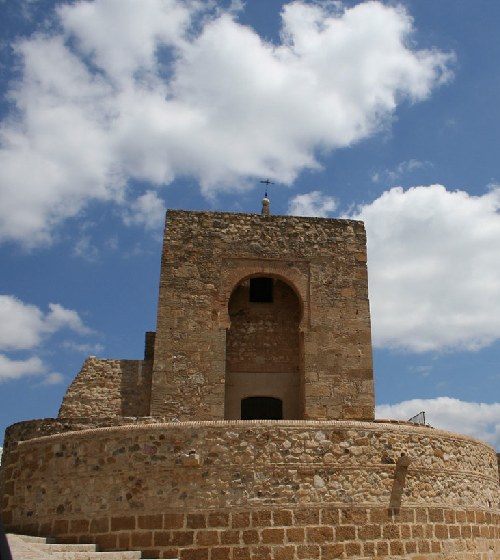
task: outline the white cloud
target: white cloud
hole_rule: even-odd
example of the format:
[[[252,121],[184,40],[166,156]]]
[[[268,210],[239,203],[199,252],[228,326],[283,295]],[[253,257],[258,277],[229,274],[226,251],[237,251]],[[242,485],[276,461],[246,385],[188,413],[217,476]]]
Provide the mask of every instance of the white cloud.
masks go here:
[[[61,374],[57,372],[53,372],[45,376],[44,380],[42,381],[41,385],[56,385],[60,384],[64,382],[64,376]]]
[[[452,349],[475,350],[486,346],[500,338],[500,186],[481,196],[472,196],[462,191],[448,191],[444,186],[434,185],[427,187],[413,187],[406,191],[398,187],[385,192],[372,203],[361,206],[353,217],[365,221],[368,241],[369,284],[374,344],[380,347],[398,348],[417,352]]]
[[[84,325],[79,315],[76,311],[65,308],[59,304],[49,303],[49,312],[45,317],[45,330],[49,333],[53,333],[64,328],[67,328],[80,334],[90,334],[92,331]]]
[[[100,353],[104,350],[104,346],[100,343],[90,344],[80,344],[70,341],[66,341],[61,345],[66,349],[86,355],[96,355]]]
[[[325,195],[320,191],[315,190],[301,195],[297,195],[290,200],[288,206],[288,215],[307,216],[328,217],[328,215],[336,209],[337,205],[335,198]]]
[[[157,230],[163,226],[165,218],[166,207],[162,199],[160,199],[155,191],[147,191],[130,204],[130,210],[125,213],[123,217],[124,221],[127,225],[140,225],[145,227],[146,229]]]
[[[22,377],[44,374],[46,370],[46,367],[38,357],[34,357],[24,360],[13,360],[4,354],[0,354],[0,382],[8,380],[18,379]]]
[[[59,304],[50,303],[48,312],[44,314],[39,308],[34,305],[28,304],[11,295],[0,295],[0,350],[25,350],[37,347],[45,336],[52,334],[61,329],[69,329],[80,334],[87,334],[91,332],[84,324],[76,311],[65,308]]]
[[[81,258],[87,261],[92,263],[98,261],[100,254],[98,247],[93,243],[89,235],[83,235],[77,239],[73,248],[73,255]]]
[[[433,366],[429,365],[414,365],[416,366],[411,366],[409,369],[411,373],[417,374],[423,377],[425,377],[429,376],[433,368]]]
[[[89,200],[124,202],[126,185],[133,179],[160,186],[179,176],[194,176],[208,197],[219,188],[243,188],[247,177],[263,176],[290,184],[302,169],[318,167],[315,150],[331,150],[357,142],[386,125],[401,99],[416,101],[427,98],[434,87],[448,79],[451,57],[435,50],[410,50],[412,20],[402,7],[394,8],[372,0],[341,11],[338,3],[311,4],[297,1],[283,7],[281,44],[268,44],[251,29],[238,24],[233,13],[222,13],[214,4],[179,0],[99,0],[58,5],[59,31],[40,33],[19,41],[15,47],[22,64],[22,75],[8,93],[16,108],[0,127],[0,240],[14,240],[31,247],[50,242],[53,229],[66,218],[76,215]]]
[[[374,173],[371,178],[374,183],[385,183],[389,186],[393,186],[395,182],[399,180],[402,176],[420,169],[425,168],[432,167],[432,163],[427,161],[420,161],[415,159],[400,162],[394,169],[387,169]]]
[[[28,351],[32,352],[38,348],[42,342],[55,333],[67,329],[82,335],[93,333],[83,322],[76,311],[65,308],[59,304],[50,303],[48,312],[44,313],[41,309],[34,305],[25,303],[12,295],[0,295],[0,350],[8,352]],[[43,375],[42,385],[50,385],[62,382],[62,375],[54,372],[47,373],[49,369],[39,356],[32,355],[23,359],[15,358],[0,353],[0,381],[14,380],[35,375]]]
[[[426,422],[434,427],[472,436],[485,441],[497,449],[500,449],[500,403],[494,403],[488,404],[462,401],[454,398],[443,397],[432,399],[414,399],[391,405],[385,404],[376,406],[376,417],[381,418],[406,420],[421,411],[426,411]]]

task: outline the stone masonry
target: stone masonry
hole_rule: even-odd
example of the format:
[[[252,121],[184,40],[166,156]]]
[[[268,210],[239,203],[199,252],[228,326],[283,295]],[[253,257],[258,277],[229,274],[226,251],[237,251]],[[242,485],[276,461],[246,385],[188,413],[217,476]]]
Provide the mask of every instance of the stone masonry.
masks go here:
[[[67,391],[57,418],[20,422],[7,429],[0,478],[2,517],[9,531],[55,537],[61,542],[96,543],[106,550],[138,550],[150,558],[177,558],[181,560],[329,560],[333,559],[500,560],[500,495],[498,457],[489,446],[472,438],[405,422],[374,420],[374,395],[364,226],[358,221],[244,214],[168,211],[161,271],[156,333],[146,333],[144,360],[116,360],[90,357]]]
[[[297,354],[295,366],[298,374],[296,419],[374,419],[373,375],[366,261],[366,238],[363,224],[357,221],[244,214],[168,211],[161,274],[153,374],[151,414],[155,416],[170,416],[182,420],[223,419],[226,384],[226,367],[234,365],[236,346],[241,354],[246,349],[261,361],[260,368],[247,360],[247,374],[279,373],[279,356]],[[290,295],[277,312],[275,301],[269,313],[291,313],[289,304],[294,296],[297,317],[288,326],[296,325],[295,333],[278,333],[267,327],[254,313],[252,326],[257,337],[236,339],[238,329],[242,335],[241,322],[236,315],[231,318],[228,303],[237,290],[244,291],[244,281],[256,277],[269,277],[281,282],[282,290],[287,289]],[[263,346],[259,331],[267,331],[270,350]],[[292,350],[289,346],[292,335],[296,341]],[[262,307],[263,303],[254,303],[252,307]],[[236,361],[244,361],[244,356],[240,355]],[[249,316],[244,319],[249,329]]]

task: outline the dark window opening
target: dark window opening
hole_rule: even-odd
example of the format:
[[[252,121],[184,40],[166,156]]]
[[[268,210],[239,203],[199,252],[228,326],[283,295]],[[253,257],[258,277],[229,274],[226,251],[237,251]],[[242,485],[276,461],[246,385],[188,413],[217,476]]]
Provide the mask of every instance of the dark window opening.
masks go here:
[[[241,400],[241,420],[278,420],[283,419],[282,400],[277,398],[269,397],[248,397]]]
[[[250,278],[249,302],[266,303],[273,303],[273,279],[268,277],[258,277],[256,278]]]

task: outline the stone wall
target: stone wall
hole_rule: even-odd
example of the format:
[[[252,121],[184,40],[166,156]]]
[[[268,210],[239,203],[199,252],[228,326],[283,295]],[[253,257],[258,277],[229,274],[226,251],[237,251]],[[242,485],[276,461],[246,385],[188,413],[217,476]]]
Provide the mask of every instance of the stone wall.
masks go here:
[[[178,558],[182,560],[332,560],[336,558],[395,560],[496,560],[500,557],[500,517],[498,513],[460,509],[414,507],[396,511],[385,508],[348,508],[311,506],[306,508],[267,508],[247,510],[230,509],[194,510],[183,513],[147,514],[134,513],[115,517],[102,516],[91,518],[83,516],[39,524],[35,522],[24,526],[21,530],[36,533],[56,535],[59,542],[95,543],[105,550],[141,550],[146,558]]]
[[[71,384],[63,400],[58,416],[62,418],[81,417],[148,416],[150,410],[152,363],[140,360],[122,360],[102,359],[91,356],[85,362],[81,370]]]
[[[227,333],[226,372],[263,373],[281,373],[299,371],[299,326],[301,315],[300,304],[292,289],[283,282],[276,280],[274,287],[274,299],[272,303],[253,303],[249,301],[249,281],[237,287],[229,302],[229,314],[231,322],[231,326]]]
[[[474,439],[424,427],[376,423],[336,422],[198,422],[136,425],[71,432],[8,445],[5,466],[4,520],[11,530],[54,535],[70,540],[95,541],[107,548],[131,548],[144,550],[147,556],[178,556],[183,560],[290,559],[353,557],[432,558],[448,552],[454,558],[499,558],[499,495],[497,457],[492,449]]]
[[[300,394],[302,417],[306,419],[374,419],[374,401],[369,307],[367,294],[366,239],[363,223],[357,221],[244,214],[168,211],[162,259],[157,327],[156,331],[151,414],[186,420],[224,419],[227,331],[232,327],[227,305],[235,288],[245,279],[258,276],[271,277],[286,283],[297,295],[301,313],[300,330],[301,372]]]

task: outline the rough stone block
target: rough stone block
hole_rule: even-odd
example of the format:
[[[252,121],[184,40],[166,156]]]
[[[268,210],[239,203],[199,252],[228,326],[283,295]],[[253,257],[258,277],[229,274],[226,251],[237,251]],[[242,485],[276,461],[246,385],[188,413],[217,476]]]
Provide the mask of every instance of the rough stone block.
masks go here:
[[[268,510],[259,510],[251,512],[251,519],[252,527],[267,527],[271,526],[272,512]]]
[[[90,524],[89,520],[85,519],[77,519],[75,520],[70,520],[69,532],[74,533],[80,534],[83,533],[88,533],[89,531]],[[46,532],[41,529],[40,533],[44,534],[42,533]]]
[[[356,539],[356,527],[353,525],[342,525],[335,528],[335,539],[338,541],[347,541]]]
[[[237,513],[231,513],[231,527],[237,529],[242,528],[246,528],[250,526],[250,512],[239,512]]]
[[[95,535],[94,540],[95,544],[99,546],[103,550],[108,550],[112,551],[117,549],[117,534],[104,534],[102,535]]]
[[[399,525],[392,524],[388,524],[384,526],[383,525],[382,534],[384,539],[399,539],[400,537],[400,530]]]
[[[66,520],[59,519],[55,520],[52,526],[52,532],[54,536],[61,536],[69,532],[69,522]],[[28,524],[24,526],[25,531],[29,534],[37,534],[38,526],[30,528]]]
[[[370,510],[370,518],[371,522],[380,524],[382,523],[386,523],[389,519],[389,512],[387,509],[383,508],[375,508]]]
[[[430,544],[432,553],[440,553],[442,548],[441,541],[431,541],[431,543]]]
[[[232,560],[251,560],[250,549],[247,547],[234,547],[232,551]]]
[[[392,541],[389,543],[390,551],[391,556],[400,556],[405,554],[405,550],[404,543],[401,541],[395,540],[397,541]]]
[[[297,558],[301,560],[312,560],[320,558],[321,550],[319,545],[298,545],[296,549]]]
[[[207,517],[207,521],[208,527],[229,527],[229,513],[219,512],[215,512],[213,513],[209,513]]]
[[[180,549],[180,560],[209,560],[209,550],[206,548],[189,549]]]
[[[165,529],[180,529],[184,527],[184,514],[179,514],[169,513],[164,515],[164,525],[163,525]]]
[[[444,521],[444,513],[442,509],[430,509],[428,513],[429,517],[429,522],[434,523],[443,523]]]
[[[419,540],[417,543],[419,553],[427,553],[431,552],[430,541],[426,540]]]
[[[346,555],[349,557],[353,557],[358,556],[361,554],[362,546],[361,548],[361,543],[355,542],[349,542],[345,543],[345,549]]]
[[[137,527],[140,529],[154,529],[159,530],[163,529],[163,517],[160,513],[155,515],[141,515],[137,516]],[[175,528],[180,528],[179,526]]]
[[[278,547],[274,549],[274,555],[273,560],[295,560],[295,547],[291,546],[281,546],[283,547]]]
[[[196,532],[195,541],[196,545],[209,546],[219,544],[219,535],[218,531],[214,530],[201,530]]]
[[[244,530],[241,532],[241,536],[243,543],[247,545],[260,543],[259,542],[259,532],[256,530]]]
[[[305,540],[305,529],[300,527],[292,527],[286,529],[286,537],[288,542],[291,543],[303,543]]]
[[[210,560],[231,560],[231,548],[227,547],[212,547],[210,550]]]
[[[284,541],[284,537],[285,533],[283,528],[271,528],[269,529],[263,529],[261,534],[262,542],[265,544],[282,544]]]
[[[288,526],[292,525],[293,521],[293,516],[292,511],[288,510],[276,510],[272,512],[273,524],[275,526]]]
[[[447,539],[449,535],[449,533],[447,525],[441,524],[436,524],[434,527],[434,534],[437,539]]]
[[[307,509],[303,509],[301,510],[294,510],[294,521],[296,525],[319,525],[319,510]]]
[[[221,532],[220,537],[221,544],[229,545],[232,544],[239,544],[240,542],[240,531],[236,530],[227,530]]]
[[[377,524],[370,524],[358,527],[358,538],[361,540],[375,540],[381,538],[381,526]]]
[[[326,526],[319,526],[315,527],[306,527],[306,537],[308,542],[313,543],[319,543],[319,544],[331,542],[333,539],[333,528]]]
[[[363,542],[363,555],[366,557],[374,557],[376,548],[375,547],[375,543],[373,542]]]
[[[135,549],[141,549],[153,546],[153,533],[150,531],[146,531],[142,532],[131,532],[131,546]]]
[[[191,529],[195,529],[206,528],[206,519],[205,515],[201,514],[189,514],[187,515],[186,524],[187,528]]]
[[[123,516],[111,518],[111,531],[117,531],[134,530],[136,525],[136,520],[134,516]]]
[[[340,524],[366,524],[368,521],[368,511],[364,509],[359,509],[356,508],[352,509],[344,509],[340,510]]]
[[[194,531],[180,530],[175,531],[158,531],[154,532],[154,547],[169,546],[185,546],[192,545],[194,541]]]
[[[259,545],[261,546],[254,546],[250,547],[251,557],[252,560],[272,560],[273,556],[272,549],[270,546]],[[276,558],[276,553],[275,556]]]
[[[118,533],[117,538],[117,547],[121,550],[128,550],[130,547],[130,533]]]

